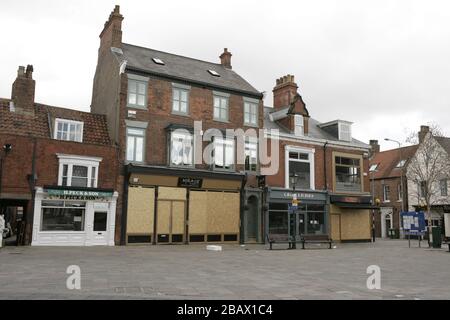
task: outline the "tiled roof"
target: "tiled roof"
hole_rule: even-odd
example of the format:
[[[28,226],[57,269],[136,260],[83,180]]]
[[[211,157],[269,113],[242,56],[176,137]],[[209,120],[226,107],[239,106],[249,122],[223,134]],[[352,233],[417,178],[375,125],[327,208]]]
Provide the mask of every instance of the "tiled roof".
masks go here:
[[[378,166],[374,175],[375,180],[376,179],[391,178],[400,177],[401,173],[401,169],[396,167],[400,161],[400,154],[402,160],[408,161],[415,153],[419,145],[414,145],[412,146],[404,147],[376,153],[370,161],[370,166],[377,164]]]
[[[37,138],[51,138],[51,132],[50,123],[53,124],[55,118],[79,121],[84,122],[83,139],[83,143],[108,145],[111,143],[109,137],[106,119],[104,115],[95,114],[40,104],[35,104],[35,111],[34,115],[25,114],[18,112],[11,112],[9,108],[10,99],[0,99],[0,134],[12,134],[36,137]]]
[[[218,63],[213,63],[151,49],[127,44],[122,44],[122,48],[123,54],[113,51],[120,61],[127,61],[127,68],[158,75],[189,82],[202,84],[206,84],[219,89],[227,89],[240,92],[249,95],[262,98],[262,94],[234,71],[225,67]],[[152,59],[155,58],[161,59],[165,65],[156,64]],[[211,75],[207,70],[215,70],[221,77]]]

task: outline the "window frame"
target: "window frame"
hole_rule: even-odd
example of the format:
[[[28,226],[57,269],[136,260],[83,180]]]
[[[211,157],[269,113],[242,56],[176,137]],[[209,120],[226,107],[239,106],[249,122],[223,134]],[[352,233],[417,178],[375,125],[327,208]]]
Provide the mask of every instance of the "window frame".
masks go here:
[[[303,115],[295,114],[294,117],[294,135],[300,137],[305,135],[304,119]],[[299,130],[301,127],[301,131]]]
[[[128,74],[127,92],[127,96],[126,100],[128,109],[129,108],[147,110],[148,104],[148,94],[149,78],[144,77],[136,75]],[[136,96],[136,103],[134,104],[129,102],[130,96],[130,90],[131,86],[129,85],[133,82],[136,83],[136,93],[132,93],[137,95]],[[142,95],[143,94],[139,94],[138,85],[139,83],[143,84],[145,89],[144,92],[144,104],[142,105],[138,104],[138,96]]]
[[[236,166],[236,141],[234,138],[224,137],[214,137],[212,142],[214,147],[213,150],[213,159],[212,166],[214,171],[234,171]],[[233,146],[233,162],[230,167],[231,168],[221,168],[216,167],[216,146],[217,140],[222,140],[223,142],[221,146],[222,146],[223,152],[223,161],[224,167],[225,167],[226,161],[226,141],[231,141]]]
[[[244,159],[245,157],[244,170],[245,172],[256,173],[259,171],[259,148],[258,139],[255,137],[250,137],[246,136],[244,140]],[[247,168],[247,161],[246,163],[247,157],[247,152],[255,149],[249,149],[248,145],[255,145],[256,147],[256,162],[255,164],[251,163],[251,160],[249,163],[249,168]],[[252,170],[252,165],[255,165],[255,170]],[[248,158],[252,159],[251,154]]]
[[[213,92],[213,119],[214,121],[223,122],[229,122],[230,116],[230,95],[225,93],[217,92]],[[222,107],[222,101],[226,101],[226,118],[222,118],[221,116],[222,112],[221,111],[225,109],[223,108]],[[216,99],[219,99],[219,108],[218,106],[219,112],[219,118],[216,117]]]
[[[333,184],[333,188],[334,192],[338,192],[349,193],[357,194],[364,193],[365,186],[364,185],[364,160],[362,155],[338,152],[333,152],[332,155],[332,160]],[[359,160],[360,175],[360,189],[359,191],[349,190],[338,190],[337,188],[337,184],[336,165],[337,167],[336,159],[337,157],[353,159],[354,160]]]
[[[84,129],[84,122],[82,121],[71,120],[67,119],[59,118],[55,118],[55,122],[54,135],[53,137],[55,140],[64,141],[74,142],[83,143]],[[77,125],[81,125],[81,135],[79,140],[71,140],[69,139],[70,133],[70,125],[72,124]],[[61,123],[67,123],[68,125],[67,139],[59,139],[58,136],[58,124]]]
[[[290,151],[291,152],[305,153],[309,154],[309,159],[307,160],[296,159],[292,159],[292,161],[308,163],[310,164],[310,188],[307,190],[315,190],[315,149],[311,148],[305,148],[293,146],[286,146],[285,149],[285,188],[290,190],[290,180],[289,163],[291,160],[289,156]]]
[[[448,179],[440,179],[439,182],[440,196],[443,197],[448,197]],[[442,191],[446,190],[445,191],[445,192]]]
[[[172,105],[171,110],[172,114],[185,116],[189,115],[190,111],[190,93],[191,87],[189,86],[182,85],[180,84],[172,83]],[[182,91],[186,93],[186,112],[181,111],[181,103],[185,101],[181,101],[181,95]],[[178,106],[179,110],[175,110],[174,108],[175,98],[175,91],[179,91],[180,97],[178,101]]]
[[[66,177],[67,181],[65,186],[72,187],[73,170],[73,166],[80,166],[88,168],[87,173],[87,188],[98,188],[98,176],[99,172],[100,162],[102,162],[102,158],[94,157],[88,157],[72,155],[61,154],[57,154],[59,162],[58,177],[58,186],[63,186],[63,178]],[[67,176],[63,176],[64,166],[67,165]],[[94,167],[95,168],[94,179],[92,172]]]
[[[352,128],[351,123],[350,123],[339,121],[338,124],[338,138],[340,141],[351,142],[353,138],[352,137]],[[349,139],[345,139],[342,137],[344,130],[341,129],[344,127],[344,126],[348,128],[348,135]]]
[[[137,126],[127,125],[125,131],[126,136],[125,157],[125,161],[129,163],[144,163],[146,159],[146,134],[147,128],[139,127]],[[142,160],[140,161],[136,160],[136,149],[137,151],[136,144],[136,138],[140,138],[138,137],[143,137],[142,156]],[[128,140],[129,136],[134,137],[133,158],[132,160],[128,159]],[[142,131],[143,135],[142,136],[134,134],[129,135],[128,131],[129,129]]]
[[[194,135],[193,133],[189,131],[183,132],[175,130],[169,132],[169,138],[168,136],[169,141],[168,146],[168,164],[170,167],[181,168],[194,168],[195,166],[195,147],[196,147]],[[190,135],[191,139],[192,153],[191,164],[186,165],[184,164],[177,165],[172,162],[172,150],[173,134],[179,134]]]
[[[383,186],[383,202],[388,203],[390,202],[390,186],[385,184]]]
[[[244,117],[243,122],[245,126],[255,127],[259,127],[258,122],[259,124],[259,101],[254,99],[244,98],[244,111],[243,115]],[[255,122],[252,122],[252,116],[253,114],[255,118]],[[249,121],[246,121],[246,116],[248,113]],[[254,107],[254,114],[251,112],[253,108],[251,107]]]

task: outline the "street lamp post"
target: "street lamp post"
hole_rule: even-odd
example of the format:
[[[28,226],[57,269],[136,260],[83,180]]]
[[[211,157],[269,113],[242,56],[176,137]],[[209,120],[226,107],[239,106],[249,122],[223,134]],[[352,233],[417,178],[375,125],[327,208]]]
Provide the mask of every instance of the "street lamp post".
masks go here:
[[[399,220],[399,231],[401,228],[401,223],[400,219],[401,215],[401,212],[405,212],[405,195],[404,197],[405,192],[404,179],[403,180],[404,170],[404,165],[407,163],[402,164],[403,159],[402,152],[401,142],[398,141],[393,139],[387,138],[383,139],[386,141],[393,142],[398,144],[399,156],[399,161],[398,163],[402,166],[398,169],[400,169],[400,178],[401,198],[401,202],[402,202],[401,206],[402,210],[399,213],[398,222]]]
[[[290,219],[291,221],[291,236],[294,241],[292,243],[292,249],[296,249],[296,211],[292,210]],[[294,190],[293,197],[293,203],[295,199],[296,201],[296,195],[295,193],[296,189],[296,185],[298,177],[299,177],[297,173],[292,173],[294,174],[290,175],[290,178],[292,178],[293,192]]]
[[[375,230],[375,209],[373,206],[375,206],[375,189],[374,191],[375,185],[375,172],[378,170],[374,170],[371,172],[369,172],[369,174],[371,173],[372,175],[371,183],[372,185],[372,225],[372,240],[374,243],[376,239]]]

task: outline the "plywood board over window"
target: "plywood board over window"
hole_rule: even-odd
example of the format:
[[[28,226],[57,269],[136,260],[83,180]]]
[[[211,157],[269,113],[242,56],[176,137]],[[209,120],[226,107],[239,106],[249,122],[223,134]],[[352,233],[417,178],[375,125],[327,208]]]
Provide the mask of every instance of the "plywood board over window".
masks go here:
[[[154,212],[155,190],[154,188],[130,187],[128,191],[128,199],[127,222],[127,234],[138,234],[147,235],[153,233],[154,219]]]
[[[208,196],[207,198],[208,193],[206,192],[190,191],[189,214],[189,230],[190,234],[207,234],[207,215],[208,209],[207,202]]]
[[[163,200],[161,199],[168,200],[186,200],[186,189],[184,188],[176,188],[164,187],[160,187],[158,190],[158,200]]]

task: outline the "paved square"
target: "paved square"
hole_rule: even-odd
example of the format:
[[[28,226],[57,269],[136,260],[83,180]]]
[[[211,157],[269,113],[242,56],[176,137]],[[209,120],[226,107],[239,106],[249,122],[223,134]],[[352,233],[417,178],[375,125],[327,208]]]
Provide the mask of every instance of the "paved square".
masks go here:
[[[248,245],[244,247],[227,245],[222,252],[208,252],[204,245],[173,246],[50,248],[36,247],[9,247],[0,249],[0,299],[450,299],[450,253],[444,249],[438,250],[417,247],[417,242],[413,242],[414,248],[409,248],[406,240],[379,240],[374,244],[369,243],[353,244],[337,244],[337,249],[283,250],[286,246],[277,244],[277,250],[270,251],[261,245]],[[78,265],[81,269],[81,290],[67,290],[66,285],[66,268],[71,265]],[[368,275],[366,271],[369,265],[378,265],[381,269],[381,290],[368,290],[366,286]]]

